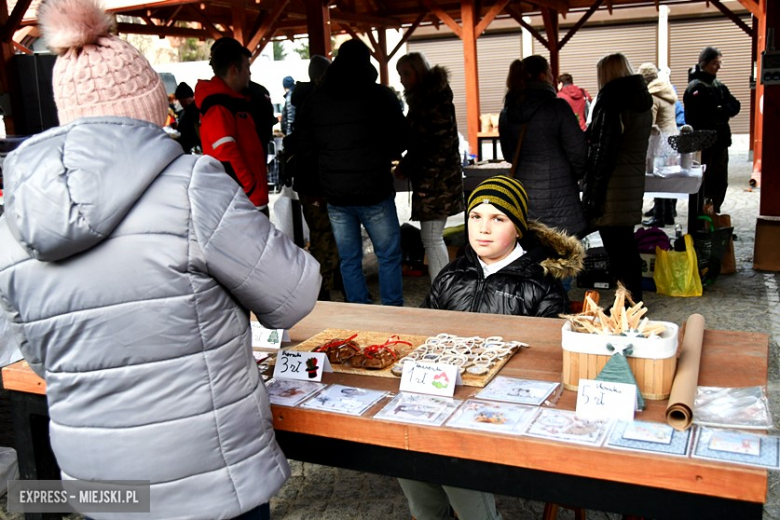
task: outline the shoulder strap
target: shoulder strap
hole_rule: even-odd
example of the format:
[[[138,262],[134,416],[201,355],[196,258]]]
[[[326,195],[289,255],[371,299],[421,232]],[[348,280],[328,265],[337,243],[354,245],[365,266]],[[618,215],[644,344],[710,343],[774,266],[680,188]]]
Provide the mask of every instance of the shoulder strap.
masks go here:
[[[513,161],[512,166],[509,173],[509,177],[514,178],[518,167],[520,152],[525,133],[526,133],[528,123],[524,123],[521,128],[519,138],[517,143]]]
[[[205,115],[212,106],[223,106],[233,114],[240,112],[250,112],[250,105],[246,100],[238,98],[225,94],[213,94],[205,99],[200,109],[201,114]]]

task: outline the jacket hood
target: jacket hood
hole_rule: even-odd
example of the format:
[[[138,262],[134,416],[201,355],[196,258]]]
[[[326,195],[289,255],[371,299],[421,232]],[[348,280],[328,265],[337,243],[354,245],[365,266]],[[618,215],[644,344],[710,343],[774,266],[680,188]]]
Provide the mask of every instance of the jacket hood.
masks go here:
[[[531,120],[540,107],[550,100],[557,98],[555,90],[550,84],[543,82],[527,82],[521,102],[508,104],[507,111],[507,115],[511,123],[526,123]]]
[[[658,78],[648,84],[648,90],[650,94],[668,103],[677,103],[678,97],[672,86],[668,81]]]
[[[4,165],[5,213],[9,229],[16,240],[35,258],[41,261],[59,261],[92,248],[110,235],[161,171],[183,153],[182,148],[159,127],[147,122],[123,117],[95,117],[80,119],[68,125],[52,129],[30,139],[8,156]]]
[[[649,93],[644,78],[640,75],[633,75],[615,79],[607,83],[599,92],[597,104],[603,102],[610,105],[617,110],[630,110],[636,112],[643,112],[649,110],[652,106],[652,98]]]
[[[416,87],[406,95],[407,101],[411,104],[418,102],[425,102],[430,99],[442,95],[448,95],[449,99],[452,100],[452,91],[448,89],[449,85],[449,74],[446,68],[437,65],[431,68]]]
[[[563,280],[576,275],[584,268],[585,249],[579,239],[549,227],[539,222],[531,222],[526,233],[520,242],[526,251],[524,255],[508,266],[503,269],[526,276],[533,275],[539,276],[549,275],[559,280]],[[476,261],[476,253],[468,246],[465,253]]]
[[[195,90],[195,99],[196,105],[200,108],[207,97],[216,94],[222,94],[241,99],[245,99],[244,95],[231,89],[221,78],[215,76],[210,80],[198,80]]]
[[[559,92],[569,98],[573,100],[578,100],[584,98],[584,94],[583,89],[573,84],[570,84],[563,87]]]

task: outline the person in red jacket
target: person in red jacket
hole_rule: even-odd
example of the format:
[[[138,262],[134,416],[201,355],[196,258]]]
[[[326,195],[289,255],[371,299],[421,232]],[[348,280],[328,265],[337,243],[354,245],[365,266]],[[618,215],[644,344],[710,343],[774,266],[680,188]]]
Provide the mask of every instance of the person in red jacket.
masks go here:
[[[559,87],[558,97],[563,99],[568,102],[577,118],[580,127],[584,132],[587,127],[587,118],[590,105],[592,98],[590,94],[584,89],[573,84],[573,78],[571,74],[565,73],[560,75],[558,79]]]
[[[268,216],[268,193],[266,157],[252,117],[248,98],[243,92],[248,88],[250,79],[249,60],[251,53],[236,40],[231,38],[222,38],[213,44],[210,63],[215,75],[211,80],[199,80],[195,90],[195,101],[202,114],[200,131],[203,153],[219,160],[224,166],[227,173],[239,183],[252,203]]]

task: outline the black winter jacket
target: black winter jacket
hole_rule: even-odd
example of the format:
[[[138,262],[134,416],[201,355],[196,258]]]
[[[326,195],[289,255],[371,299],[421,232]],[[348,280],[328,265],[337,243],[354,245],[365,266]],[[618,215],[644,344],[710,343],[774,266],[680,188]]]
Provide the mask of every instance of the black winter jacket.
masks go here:
[[[355,68],[337,58],[329,68],[321,85],[309,97],[296,117],[297,129],[301,131],[300,146],[316,154],[320,180],[329,203],[338,206],[367,206],[376,204],[394,195],[394,183],[391,171],[391,161],[399,158],[407,143],[407,127],[398,98],[389,88],[375,83],[377,72],[371,65]]]
[[[409,109],[407,117],[410,134],[408,150],[397,170],[410,179],[413,188],[412,203],[412,220],[424,221],[445,218],[463,211],[464,205],[462,170],[462,160],[459,153],[459,142],[453,96],[446,69],[435,65],[422,79],[413,91],[406,94]]]
[[[437,309],[536,317],[555,317],[568,311],[568,299],[560,280],[576,275],[582,268],[584,250],[579,240],[537,223],[532,223],[520,243],[527,253],[499,271],[485,278],[476,253],[467,245],[465,255],[450,263],[436,278],[422,306]]]
[[[633,226],[641,221],[645,181],[645,163],[652,122],[652,98],[641,75],[634,75],[611,80],[599,92],[595,106],[592,121],[586,133],[589,145],[589,151],[585,177],[583,181],[583,202],[587,218],[593,227],[618,226]]]
[[[538,220],[544,224],[574,234],[584,231],[586,224],[580,199],[578,181],[583,177],[587,153],[585,137],[569,104],[563,99],[558,98],[553,87],[547,83],[529,82],[526,87],[524,98],[521,102],[507,102],[500,116],[499,128],[502,151],[506,160],[512,163],[523,125],[528,124],[520,148],[519,162],[515,177],[522,182],[528,194],[529,205],[528,216],[530,220]]]
[[[726,148],[732,144],[730,126],[728,121],[739,113],[741,106],[740,102],[732,95],[727,87],[714,76],[704,71],[697,65],[689,73],[689,83],[684,95],[685,121],[696,130],[715,130],[717,134],[717,140],[713,147]]]

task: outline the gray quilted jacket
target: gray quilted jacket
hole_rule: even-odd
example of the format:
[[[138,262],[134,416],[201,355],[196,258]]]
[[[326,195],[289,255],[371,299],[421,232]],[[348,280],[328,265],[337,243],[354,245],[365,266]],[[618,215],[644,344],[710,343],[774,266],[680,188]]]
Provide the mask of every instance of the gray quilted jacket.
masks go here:
[[[90,515],[99,518],[217,519],[234,517],[268,501],[289,476],[289,466],[275,439],[267,394],[252,357],[247,311],[251,309],[266,326],[287,329],[312,310],[320,286],[319,264],[268,223],[214,158],[183,155],[181,147],[156,126],[126,117],[85,118],[27,140],[5,163],[6,213],[0,220],[0,302],[15,341],[34,370],[46,379],[52,446],[65,479],[151,480],[151,515]]]

